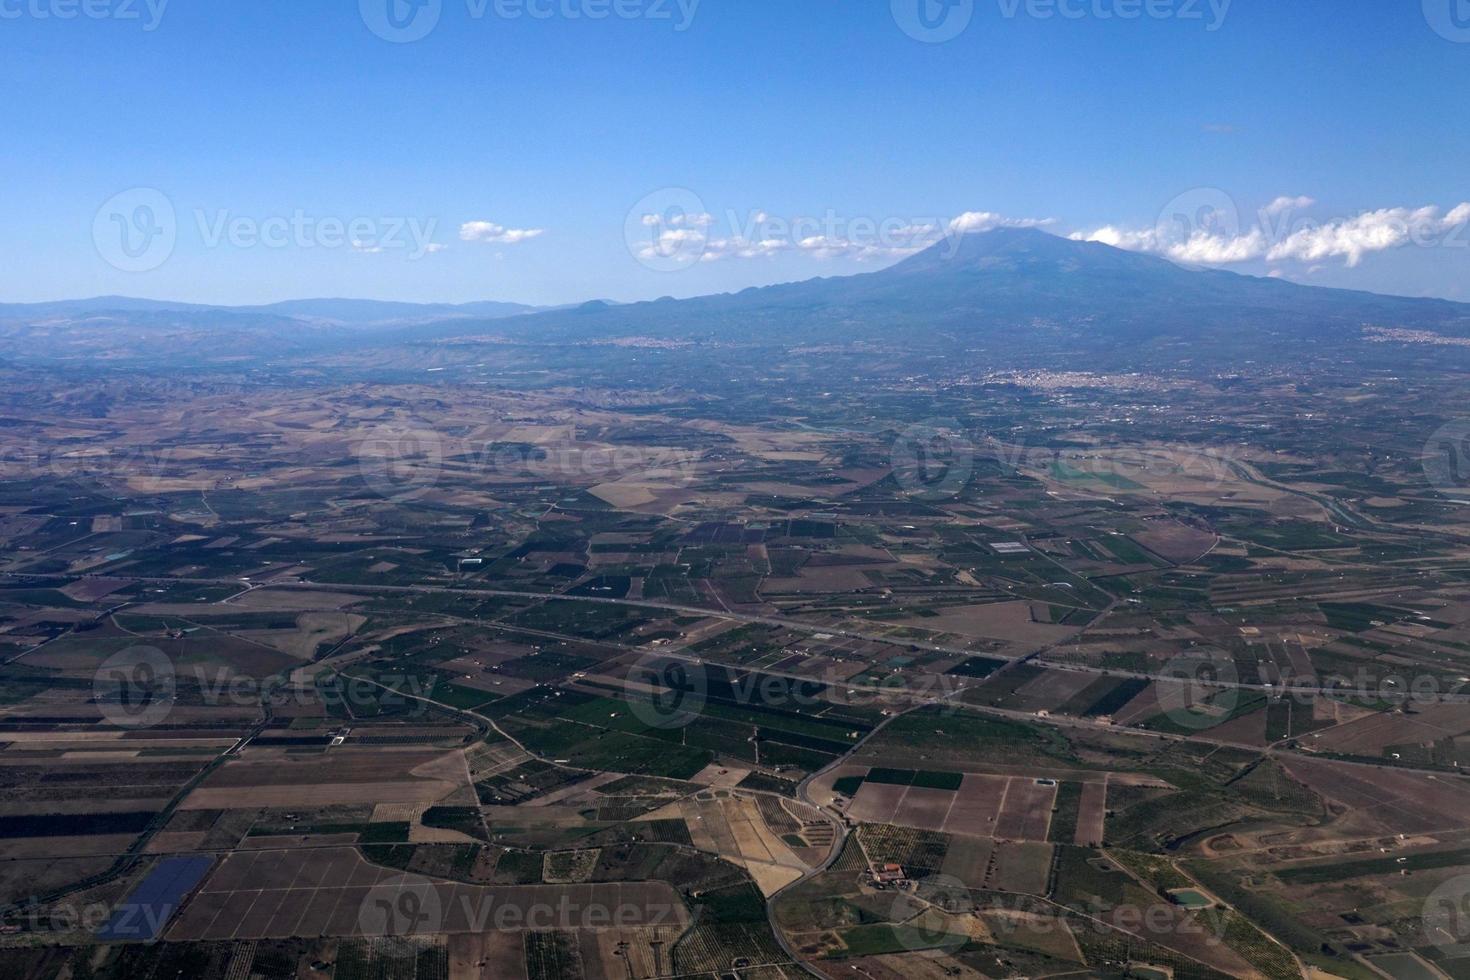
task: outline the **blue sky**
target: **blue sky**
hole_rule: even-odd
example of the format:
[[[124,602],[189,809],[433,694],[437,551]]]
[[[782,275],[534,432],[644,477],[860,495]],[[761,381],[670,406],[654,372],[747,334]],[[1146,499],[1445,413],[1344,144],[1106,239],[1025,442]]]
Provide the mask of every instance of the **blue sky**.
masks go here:
[[[965,29],[943,44],[913,38],[915,0],[644,0],[616,0],[625,16],[589,17],[615,0],[434,0],[441,8],[397,8],[410,29],[434,28],[410,43],[384,41],[386,0],[167,0],[37,0],[0,0],[0,146],[9,234],[0,246],[0,301],[30,301],[110,293],[240,304],[326,294],[431,301],[502,299],[541,303],[696,294],[876,268],[940,233],[1024,219],[1049,220],[1048,228],[1299,281],[1470,300],[1470,235],[1453,209],[1470,199],[1470,5],[1463,0],[1233,0],[1063,0],[1067,17],[1043,0],[974,0]],[[638,247],[641,199],[688,202],[695,251],[664,263]],[[166,252],[120,258],[107,236],[153,231],[169,223]],[[1172,240],[1158,231],[1173,213],[1200,214],[1200,201],[1217,210]],[[1259,212],[1281,197],[1268,224]]]

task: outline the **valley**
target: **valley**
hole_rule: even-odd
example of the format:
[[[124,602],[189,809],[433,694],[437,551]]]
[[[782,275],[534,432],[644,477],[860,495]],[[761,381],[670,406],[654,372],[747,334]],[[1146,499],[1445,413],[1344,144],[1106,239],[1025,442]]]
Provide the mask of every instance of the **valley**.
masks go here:
[[[37,976],[494,977],[1141,975],[1370,978],[1407,968],[1468,976],[1436,908],[1455,900],[1470,834],[1470,535],[1454,437],[1468,376],[1448,360],[1365,369],[1341,357],[1216,371],[1136,350],[1133,369],[1030,367],[979,328],[953,357],[866,340],[806,352],[800,337],[767,358],[723,344],[448,338],[322,352],[291,364],[216,365],[165,381],[126,368],[7,367],[0,444],[0,876],[5,960]]]

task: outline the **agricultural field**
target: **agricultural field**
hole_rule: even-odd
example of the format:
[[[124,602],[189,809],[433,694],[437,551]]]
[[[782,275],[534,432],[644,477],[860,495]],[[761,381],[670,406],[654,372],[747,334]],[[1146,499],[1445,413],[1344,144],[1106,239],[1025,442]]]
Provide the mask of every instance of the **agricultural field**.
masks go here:
[[[26,978],[143,976],[520,978],[1085,976],[1272,977],[1470,976],[1450,935],[1425,929],[1425,911],[1470,868],[1469,520],[1426,485],[1417,457],[1327,447],[1404,445],[1409,424],[1358,413],[1353,379],[1322,382],[1343,410],[1314,430],[1277,428],[1269,445],[1254,437],[1264,412],[1297,417],[1306,397],[1284,378],[1057,389],[970,378],[921,392],[885,375],[865,397],[827,383],[816,361],[796,354],[781,385],[731,386],[709,352],[669,352],[688,368],[688,386],[647,391],[602,375],[606,348],[543,364],[544,382],[507,381],[545,352],[475,345],[475,362],[441,351],[458,381],[375,380],[369,354],[334,366],[353,382],[274,385],[242,412],[233,381],[200,378],[162,399],[99,379],[111,399],[95,420],[76,421],[81,390],[19,382],[0,434],[0,954]],[[891,449],[905,427],[945,415],[979,436],[963,475],[930,494]],[[107,925],[132,906],[156,920],[151,944]],[[383,433],[434,433],[411,453]],[[59,447],[40,470],[34,446]]]

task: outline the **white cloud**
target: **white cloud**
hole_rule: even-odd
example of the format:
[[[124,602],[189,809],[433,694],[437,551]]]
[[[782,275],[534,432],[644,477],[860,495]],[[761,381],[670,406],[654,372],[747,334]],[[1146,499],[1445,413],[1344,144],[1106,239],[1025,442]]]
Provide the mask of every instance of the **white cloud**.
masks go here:
[[[707,213],[690,213],[680,212],[675,214],[663,215],[652,213],[642,215],[641,223],[646,227],[697,228],[708,228],[714,225],[717,220],[714,215]]]
[[[798,241],[776,237],[770,237],[752,240],[739,236],[709,239],[705,244],[700,261],[713,262],[729,259],[752,259],[769,258],[784,254],[802,254],[820,260],[848,258],[860,261],[906,256],[915,253],[933,242],[906,245],[868,241],[853,241],[833,236],[817,235],[803,238]],[[666,248],[675,243],[666,235],[660,239]]]
[[[1304,210],[1316,204],[1316,200],[1308,196],[1279,196],[1262,210],[1267,215],[1274,216],[1298,210]]]
[[[757,208],[743,222],[731,217],[732,233],[727,237],[713,237],[705,232],[714,222],[710,215],[644,216],[644,224],[660,229],[654,241],[642,247],[644,255],[669,254],[683,247],[700,249],[700,261],[708,263],[731,259],[759,259],[788,254],[802,255],[821,261],[844,259],[861,262],[889,260],[911,256],[951,236],[1006,227],[1039,227],[1054,223],[1052,219],[1010,218],[996,213],[981,211],[967,212],[949,221],[938,218],[925,219],[844,217],[829,212],[824,218],[784,219]]]
[[[1151,252],[1157,250],[1157,233],[1152,229],[1134,231],[1107,225],[1090,232],[1073,232],[1068,236],[1075,241],[1091,241],[1131,251],[1142,251]]]
[[[792,250],[795,246],[789,241],[773,238],[753,240],[738,236],[727,238],[711,239],[707,241],[702,261],[713,262],[731,258],[750,259],[769,257]]]
[[[695,261],[710,261],[710,229],[717,221],[711,213],[672,211],[668,213],[646,213],[640,216],[640,224],[649,231],[649,239],[638,248],[638,257],[647,260],[690,262]]]
[[[1228,265],[1264,259],[1273,264],[1288,262],[1311,264],[1341,258],[1350,268],[1359,265],[1366,255],[1414,244],[1433,245],[1470,224],[1470,202],[1461,204],[1442,216],[1439,206],[1379,209],[1348,218],[1318,220],[1292,217],[1317,203],[1313,198],[1282,196],[1261,209],[1257,225],[1238,231],[1224,231],[1217,228],[1195,228],[1181,234],[1163,226],[1136,230],[1110,225],[1070,235],[1074,240],[1095,241],[1129,250],[1156,253],[1184,263],[1203,265]]]
[[[1202,265],[1214,265],[1231,264],[1255,260],[1266,254],[1268,238],[1262,229],[1256,228],[1238,236],[1230,236],[1204,231],[1195,231],[1187,240],[1169,245],[1165,253],[1180,262]]]
[[[1109,225],[1090,232],[1076,232],[1068,236],[1074,240],[1097,242],[1126,250],[1161,254],[1183,263],[1203,265],[1229,264],[1253,260],[1265,254],[1267,243],[1265,234],[1258,228],[1246,234],[1231,236],[1205,230],[1194,230],[1187,238],[1170,240],[1157,229],[1132,230]]]
[[[987,231],[1002,227],[1011,228],[1034,228],[1046,226],[1055,223],[1053,219],[1010,218],[996,213],[984,211],[964,212],[949,223],[949,231],[962,234]]]
[[[1190,265],[1225,266],[1254,262],[1267,263],[1272,275],[1291,275],[1336,258],[1353,267],[1370,254],[1414,244],[1440,245],[1449,234],[1470,227],[1470,201],[1444,212],[1439,206],[1379,209],[1344,218],[1317,220],[1304,214],[1318,203],[1307,195],[1279,196],[1258,210],[1253,222],[1242,221],[1224,194],[1187,223],[1162,221],[1155,227],[1135,228],[1114,224],[1070,233],[1073,240],[1093,241],[1128,250],[1158,254]],[[1037,228],[1055,224],[1052,219],[1014,218],[990,211],[968,211],[950,220],[850,218],[829,213],[824,219],[784,219],[757,208],[744,219],[729,218],[730,233],[718,236],[713,229],[720,222],[707,212],[643,216],[642,223],[654,232],[642,248],[645,257],[684,255],[691,261],[757,260],[800,254],[816,260],[882,261],[910,256],[952,236],[1009,228]],[[485,223],[475,223],[462,230],[464,240],[521,241],[542,233],[538,230],[516,231]]]
[[[1427,244],[1452,231],[1470,215],[1470,203],[1454,208],[1448,217],[1440,218],[1440,208],[1432,206],[1415,209],[1393,208],[1363,213],[1353,218],[1308,225],[1295,230],[1273,245],[1267,255],[1270,261],[1292,260],[1305,263],[1315,262],[1330,258],[1343,258],[1349,267],[1358,266],[1366,254],[1398,248],[1414,242]]]
[[[462,225],[460,229],[460,239],[465,242],[489,244],[500,244],[515,245],[539,237],[545,233],[544,229],[519,229],[509,228],[490,221],[472,221]]]

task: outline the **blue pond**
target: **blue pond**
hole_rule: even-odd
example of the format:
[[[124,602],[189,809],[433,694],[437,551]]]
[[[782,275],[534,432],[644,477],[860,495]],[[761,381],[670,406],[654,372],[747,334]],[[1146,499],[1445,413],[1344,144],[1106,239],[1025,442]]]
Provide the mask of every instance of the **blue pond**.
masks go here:
[[[112,942],[149,941],[157,939],[184,899],[202,880],[215,862],[211,856],[168,858],[161,862],[114,911],[110,919],[96,935],[99,940]]]

